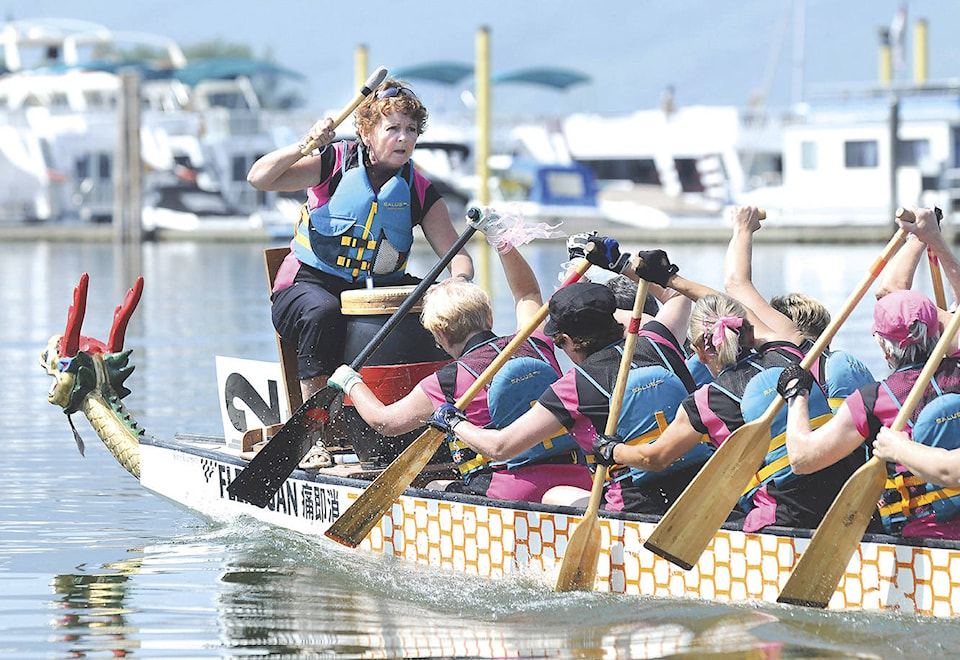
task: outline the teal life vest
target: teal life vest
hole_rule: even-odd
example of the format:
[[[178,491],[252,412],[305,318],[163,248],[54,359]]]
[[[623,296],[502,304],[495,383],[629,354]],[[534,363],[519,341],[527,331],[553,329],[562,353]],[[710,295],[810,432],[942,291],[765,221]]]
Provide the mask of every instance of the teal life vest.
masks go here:
[[[745,489],[739,501],[739,505],[743,511],[748,512],[753,508],[752,498],[756,491],[769,482],[773,482],[778,488],[799,477],[791,469],[786,444],[787,406],[783,404],[770,425],[770,443],[762,465]],[[774,399],[779,396],[777,389],[777,383],[784,367],[767,367],[752,377],[744,388],[743,397],[738,397],[745,424],[762,417]],[[809,415],[812,429],[818,428],[831,419],[833,414],[826,397],[821,388],[814,383],[809,396]]]
[[[676,374],[660,365],[631,366],[628,376],[616,432],[626,444],[637,445],[655,442],[675,417],[680,405],[689,393],[681,380]],[[630,480],[634,485],[642,486],[644,481],[661,477],[672,472],[705,462],[715,449],[709,443],[699,442],[694,447],[664,470],[659,472],[646,471],[631,467],[613,467],[608,473],[608,483]],[[577,366],[578,371],[608,399],[613,395],[584,370]],[[623,346],[616,346],[617,350],[622,354]]]
[[[895,465],[891,465],[879,507],[882,524],[888,533],[899,533],[908,521],[932,516],[938,524],[957,517],[960,512],[960,488],[952,488],[931,484]],[[960,394],[954,392],[944,393],[934,378],[931,382],[938,396],[923,407],[912,426],[912,440],[929,446],[952,450],[960,447]],[[891,393],[891,399],[900,403]]]
[[[825,387],[828,401],[832,410],[836,412],[846,397],[850,395],[864,384],[875,382],[873,375],[865,364],[853,355],[843,350],[827,351],[821,358],[821,368],[823,376],[819,381]]]
[[[293,252],[299,261],[321,271],[351,282],[372,276],[376,284],[389,284],[402,278],[413,239],[411,209],[414,181],[412,163],[408,161],[377,193],[373,189],[363,164],[362,146],[358,146],[360,165],[344,172],[335,191],[325,203],[311,210],[303,209],[296,230]]]
[[[502,365],[485,388],[490,422],[488,428],[504,428],[530,409],[540,396],[560,376],[535,339],[530,338],[520,345],[514,355]],[[447,443],[453,460],[465,481],[469,482],[473,477],[486,468],[514,470],[523,466],[546,463],[586,464],[586,456],[569,433],[564,432],[541,442],[509,460],[493,462],[474,451],[454,435],[447,435]],[[491,339],[472,348],[455,362],[476,379],[510,341],[512,336]],[[455,402],[456,371],[452,380],[440,378],[440,387],[449,403]]]

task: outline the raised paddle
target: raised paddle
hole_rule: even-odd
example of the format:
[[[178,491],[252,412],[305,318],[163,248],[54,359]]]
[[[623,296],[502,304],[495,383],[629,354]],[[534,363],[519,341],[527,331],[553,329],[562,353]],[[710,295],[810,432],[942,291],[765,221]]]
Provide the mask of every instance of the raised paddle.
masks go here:
[[[644,544],[649,550],[687,570],[692,568],[735,506],[751,479],[762,465],[770,444],[770,426],[783,404],[783,399],[778,395],[770,404],[762,416],[740,427],[722,443],[667,512]],[[809,370],[825,349],[892,256],[896,253],[906,237],[906,231],[899,229],[872,265],[858,286],[800,363],[802,367]]]
[[[358,107],[360,103],[380,85],[386,77],[388,73],[386,67],[380,66],[369,77],[358,92],[344,107],[338,116],[334,118],[332,128],[336,128]],[[301,154],[305,156],[309,155],[318,146],[318,141],[314,139],[304,145],[301,149]]]
[[[592,590],[595,582],[601,542],[601,532],[598,514],[608,470],[607,466],[597,464],[589,500],[584,516],[567,542],[554,590],[559,592]],[[604,433],[608,435],[616,432],[632,359],[636,343],[649,283],[641,279],[637,292],[631,319],[617,376],[616,385],[612,396]]]
[[[395,501],[419,474],[442,444],[445,436],[441,430],[429,427],[416,439],[381,473],[339,517],[326,532],[326,536],[348,547],[356,547],[387,512]],[[531,320],[521,329],[468,389],[454,404],[462,411],[490,381],[500,368],[535,330],[547,316],[550,304],[545,302]],[[568,276],[561,286],[566,286],[579,280],[591,264],[584,258],[574,272]],[[587,246],[588,252],[593,246]]]
[[[867,527],[885,487],[887,463],[873,456],[849,478],[826,514],[799,560],[778,598],[778,602],[824,608],[828,605],[851,558]],[[902,430],[911,416],[960,328],[960,313],[955,313],[910,391],[890,428],[897,431]]]
[[[343,393],[335,387],[326,386],[316,392],[295,411],[279,430],[230,484],[227,489],[232,496],[260,507],[265,507],[323,432],[329,420],[343,402]],[[448,251],[415,288],[350,364],[351,369],[359,370],[419,301],[441,273],[472,237],[478,229],[471,223]],[[475,223],[480,219],[481,211],[474,207],[467,211],[467,218]]]

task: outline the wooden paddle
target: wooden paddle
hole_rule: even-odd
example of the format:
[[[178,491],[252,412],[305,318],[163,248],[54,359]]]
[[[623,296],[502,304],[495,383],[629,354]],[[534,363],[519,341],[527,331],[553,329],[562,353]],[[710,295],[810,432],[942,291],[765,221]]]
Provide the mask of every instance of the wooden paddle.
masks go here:
[[[388,72],[386,68],[382,66],[376,69],[365,82],[357,94],[344,107],[338,116],[334,118],[332,128],[336,128],[358,107],[361,102],[381,84],[386,77]],[[319,142],[315,139],[310,141],[301,148],[301,155],[306,156],[316,149]]]
[[[323,432],[329,420],[339,408],[343,400],[343,393],[335,387],[325,386],[316,392],[297,409],[272,438],[226,488],[232,496],[260,507],[266,506]],[[394,329],[396,329],[441,273],[472,237],[477,230],[471,223],[448,251],[431,269],[351,363],[350,367],[357,370],[369,359]],[[480,218],[480,210],[474,207],[468,210],[467,217],[475,221]]]
[[[734,507],[753,476],[761,466],[769,448],[771,424],[783,405],[783,399],[777,395],[761,417],[740,427],[723,442],[663,517],[644,545],[650,550],[687,570],[691,569]],[[906,231],[899,229],[870,268],[842,309],[834,318],[799,364],[809,370],[825,349],[892,256],[896,253],[906,237]]]
[[[934,300],[938,308],[947,310],[947,306],[940,267],[938,259],[928,246],[926,251],[934,295]],[[900,207],[896,213],[896,218],[910,222],[915,222],[915,216],[911,210]],[[938,223],[942,220],[942,211],[935,207],[935,212],[937,217]]]
[[[387,512],[395,501],[419,474],[442,444],[445,434],[436,428],[429,427],[402,452],[360,495],[339,517],[326,532],[326,536],[348,547],[356,547]],[[462,411],[490,381],[500,368],[529,337],[545,319],[549,310],[547,301],[513,338],[461,397],[454,404]],[[591,264],[584,258],[573,273],[560,286],[566,286],[579,280]]]
[[[849,478],[828,511],[799,560],[778,598],[778,602],[824,608],[829,602],[877,507],[878,501],[884,490],[886,478],[886,463],[873,456]],[[906,425],[960,328],[960,314],[954,314],[904,402],[890,428],[899,431]]]
[[[608,470],[607,466],[597,464],[590,496],[584,516],[567,542],[555,587],[558,592],[593,590],[596,577],[601,541],[601,532],[598,514]],[[612,396],[604,433],[608,435],[616,432],[632,359],[637,341],[641,319],[649,285],[647,281],[641,280],[638,287],[627,337],[625,342],[614,391]]]

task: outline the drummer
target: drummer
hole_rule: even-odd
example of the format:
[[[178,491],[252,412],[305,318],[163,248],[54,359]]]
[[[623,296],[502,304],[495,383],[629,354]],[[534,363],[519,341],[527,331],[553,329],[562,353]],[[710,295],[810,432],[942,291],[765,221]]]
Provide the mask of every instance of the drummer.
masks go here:
[[[351,367],[342,364],[329,379],[329,383],[349,396],[357,412],[375,430],[385,436],[397,436],[425,425],[439,406],[456,402],[515,336],[497,336],[492,330],[494,322],[490,298],[479,286],[452,278],[433,287],[424,298],[421,321],[440,347],[456,360],[421,381],[410,393],[395,403],[384,405]],[[571,438],[552,438],[545,446],[516,462],[490,460],[502,457],[480,455],[449,433],[448,446],[462,479],[431,486],[508,500],[539,502],[545,490],[560,483],[589,487],[590,477],[585,458]],[[495,377],[466,407],[466,416],[479,426],[504,425],[527,408],[560,373],[553,342],[542,332],[542,322],[497,373],[500,378],[516,367],[523,372],[505,380],[501,390]],[[514,299],[517,330],[528,327],[542,306],[542,295],[536,276],[518,249],[489,228],[484,228],[488,241],[495,245]]]
[[[444,256],[458,240],[446,205],[435,186],[415,169],[411,156],[427,122],[427,110],[408,85],[389,77],[356,108],[355,116],[357,139],[335,141],[334,122],[330,116],[315,123],[299,143],[282,147],[257,159],[247,175],[248,182],[257,190],[293,192],[307,189],[307,198],[297,224],[291,252],[278,271],[271,299],[273,323],[280,337],[297,347],[299,384],[304,401],[325,385],[328,377],[343,358],[347,323],[340,313],[339,295],[344,290],[387,285],[411,285],[420,280],[405,272],[413,241],[413,227],[418,225],[437,256]],[[450,261],[451,275],[470,282],[474,272],[471,257],[463,250]],[[302,152],[314,140],[319,150],[304,156]]]

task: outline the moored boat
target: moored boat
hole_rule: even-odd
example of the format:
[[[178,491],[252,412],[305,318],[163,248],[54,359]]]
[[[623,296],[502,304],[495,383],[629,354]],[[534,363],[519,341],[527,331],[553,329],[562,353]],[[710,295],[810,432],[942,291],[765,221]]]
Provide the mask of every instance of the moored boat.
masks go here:
[[[345,461],[324,469],[295,470],[266,507],[262,509],[232,498],[226,489],[247,464],[251,454],[243,439],[178,434],[171,439],[150,438],[122,405],[130,372],[129,351],[123,349],[123,333],[143,287],[137,285],[119,308],[107,344],[78,335],[84,307],[80,296],[76,296],[66,339],[54,337],[43,354],[43,364],[56,381],[48,399],[69,413],[82,411],[115,457],[144,487],[207,518],[222,519],[248,515],[304,534],[321,536],[380,471]],[[387,554],[440,569],[493,578],[528,571],[551,575],[557,572],[568,541],[582,514],[581,509],[499,501],[465,495],[447,494],[416,487],[406,491],[360,546],[363,550]],[[601,516],[602,546],[594,590],[635,595],[688,597],[728,602],[759,600],[773,602],[809,541],[809,530],[772,529],[769,533],[749,534],[724,527],[692,570],[685,572],[645,550],[642,545],[658,521],[650,516],[605,514]],[[944,541],[917,542],[885,536],[867,536],[859,546],[830,604],[830,608],[892,609],[911,614],[955,616],[960,608],[960,544]],[[418,486],[432,476],[426,473]]]

